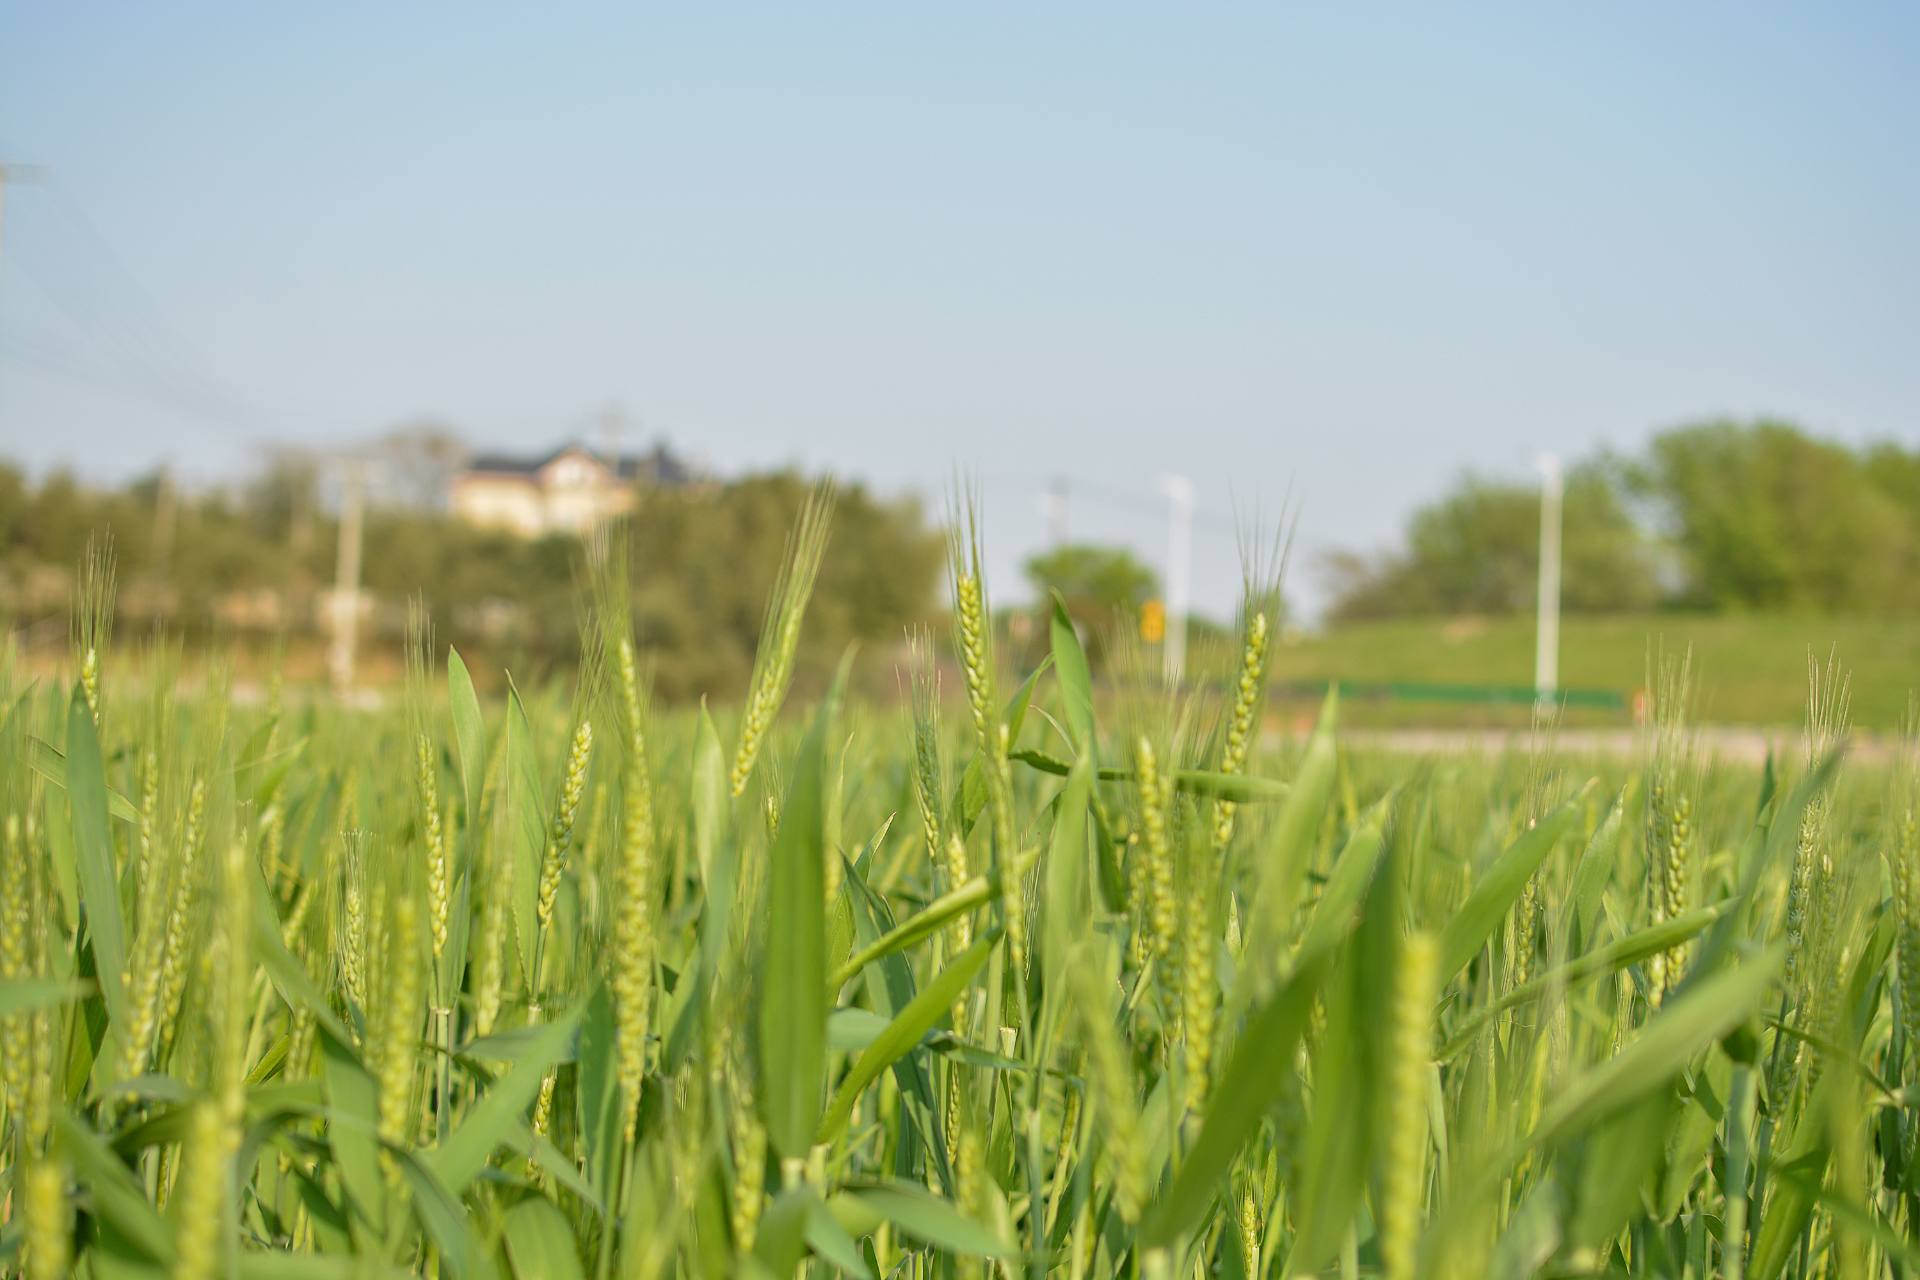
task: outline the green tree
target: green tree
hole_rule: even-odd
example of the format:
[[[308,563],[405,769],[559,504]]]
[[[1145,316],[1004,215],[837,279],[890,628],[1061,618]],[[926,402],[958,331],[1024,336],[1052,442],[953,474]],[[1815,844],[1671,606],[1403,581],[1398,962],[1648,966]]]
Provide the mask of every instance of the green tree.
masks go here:
[[[1133,629],[1141,609],[1159,590],[1155,573],[1125,548],[1088,544],[1063,544],[1029,558],[1023,566],[1043,614],[1050,606],[1051,592],[1058,591],[1082,635],[1090,663],[1103,666],[1113,633]],[[1015,626],[1016,655],[1022,663],[1036,662],[1046,646],[1047,628]]]
[[[638,636],[652,663],[657,690],[670,699],[709,693],[723,700],[736,697],[746,682],[783,547],[811,483],[791,471],[747,477],[724,485],[649,491],[630,523],[633,605]],[[820,686],[849,643],[896,644],[906,627],[934,617],[944,544],[915,501],[881,502],[857,484],[840,489],[831,532],[796,662],[796,685]]]
[[[161,616],[195,640],[230,631],[232,617],[253,616],[247,597],[276,598],[284,626],[319,639],[315,592],[332,584],[337,523],[322,507],[315,474],[299,457],[280,457],[254,483],[234,493],[179,497],[171,552],[162,565],[152,553],[159,478],[146,476],[118,492],[96,492],[59,473],[33,488],[15,469],[0,467],[0,600],[19,624],[59,619],[71,596],[64,582],[93,534],[111,532],[120,573],[122,619],[142,626]],[[637,634],[663,699],[710,693],[723,702],[739,695],[748,677],[765,607],[788,531],[811,484],[796,474],[778,472],[722,484],[648,490],[627,528]],[[411,596],[425,600],[438,643],[454,642],[481,672],[507,667],[524,683],[570,666],[577,654],[575,573],[584,549],[570,534],[531,539],[475,527],[417,504],[388,501],[367,508],[361,583],[376,605],[364,638],[368,668],[399,649]],[[893,644],[907,626],[933,617],[944,543],[914,502],[883,502],[854,485],[842,490],[797,664],[798,684],[820,684],[848,643]]]
[[[1339,553],[1326,563],[1334,584],[1333,616],[1342,620],[1412,615],[1521,613],[1536,607],[1541,499],[1536,486],[1495,481],[1468,474],[1444,497],[1416,511],[1408,523],[1404,548],[1379,558]],[[1563,511],[1562,605],[1569,612],[1621,612],[1649,607],[1659,595],[1650,549],[1623,502],[1609,467],[1586,463],[1567,474]]]
[[[1670,430],[1656,437],[1635,477],[1683,560],[1685,602],[1705,607],[1885,612],[1912,609],[1920,598],[1913,572],[1916,534],[1912,462],[1895,452],[1865,458],[1840,444],[1814,439],[1791,424],[1767,420],[1748,424],[1720,421]]]
[[[1087,544],[1065,544],[1030,557],[1023,566],[1043,605],[1052,591],[1058,591],[1075,617],[1082,622],[1102,624],[1111,621],[1116,614],[1132,615],[1158,592],[1157,576],[1128,549]]]
[[[13,542],[28,499],[28,488],[25,476],[18,467],[0,462],[0,548],[10,547]]]

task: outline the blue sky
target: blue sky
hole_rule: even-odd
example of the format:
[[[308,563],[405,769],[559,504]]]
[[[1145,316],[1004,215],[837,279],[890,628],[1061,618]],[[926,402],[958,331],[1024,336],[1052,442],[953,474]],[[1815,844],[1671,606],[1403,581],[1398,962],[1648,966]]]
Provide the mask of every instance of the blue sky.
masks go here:
[[[9,189],[0,265],[0,453],[115,480],[164,460],[202,482],[242,472],[268,440],[358,437],[422,415],[446,419],[482,446],[532,449],[590,429],[605,404],[722,470],[792,462],[937,496],[957,466],[981,478],[1000,596],[1019,594],[1018,560],[1045,538],[1040,497],[1051,475],[1071,474],[1070,532],[1163,553],[1159,476],[1178,470],[1198,487],[1198,601],[1223,610],[1235,585],[1234,512],[1298,510],[1295,596],[1312,603],[1320,549],[1386,545],[1410,508],[1467,468],[1526,475],[1539,452],[1634,446],[1655,428],[1704,415],[1778,413],[1843,438],[1920,438],[1920,93],[1920,10],[1910,5],[904,6],[45,5],[0,0],[0,160],[49,165],[49,183]]]

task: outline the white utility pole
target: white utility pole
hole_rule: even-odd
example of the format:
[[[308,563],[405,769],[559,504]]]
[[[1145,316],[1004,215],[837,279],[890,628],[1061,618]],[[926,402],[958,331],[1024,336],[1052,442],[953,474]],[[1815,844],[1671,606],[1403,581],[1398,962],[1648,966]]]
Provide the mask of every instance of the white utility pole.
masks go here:
[[[1068,540],[1068,480],[1063,474],[1050,480],[1046,494],[1044,508],[1050,545],[1056,548],[1065,544]]]
[[[1550,704],[1558,687],[1558,644],[1560,608],[1564,480],[1560,460],[1555,455],[1542,455],[1538,464],[1542,476],[1540,542],[1538,582],[1535,686],[1538,699],[1543,707]]]
[[[32,182],[40,181],[45,175],[46,171],[43,166],[0,163],[0,234],[4,229],[4,213],[6,189],[9,183]]]
[[[621,461],[625,429],[625,413],[619,402],[609,402],[603,411],[601,419],[606,451],[605,462],[617,475]]]
[[[169,565],[177,519],[177,495],[170,466],[163,463],[157,472],[155,492],[155,506],[151,554],[154,564],[164,571]]]
[[[343,691],[352,686],[358,623],[363,527],[363,475],[359,462],[349,462],[344,472],[344,490],[338,540],[336,582],[331,603],[332,636],[328,656],[330,673],[335,689]]]
[[[1170,523],[1166,580],[1165,624],[1166,632],[1164,651],[1166,678],[1177,686],[1184,676],[1189,602],[1194,489],[1191,479],[1171,474],[1163,478],[1163,488],[1170,501]]]
[[[10,183],[39,181],[44,175],[45,170],[39,166],[0,163],[0,245],[4,240],[4,220],[6,188]]]

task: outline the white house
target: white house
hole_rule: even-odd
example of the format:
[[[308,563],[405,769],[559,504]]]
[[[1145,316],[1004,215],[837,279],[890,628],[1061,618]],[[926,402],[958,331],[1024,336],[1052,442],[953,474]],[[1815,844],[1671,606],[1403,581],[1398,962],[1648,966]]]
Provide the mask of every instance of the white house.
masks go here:
[[[694,479],[690,469],[662,445],[647,453],[610,460],[578,443],[570,443],[543,457],[532,459],[482,454],[451,480],[449,506],[458,517],[478,526],[504,529],[530,537],[560,532],[581,534],[633,508],[638,483],[678,486]]]

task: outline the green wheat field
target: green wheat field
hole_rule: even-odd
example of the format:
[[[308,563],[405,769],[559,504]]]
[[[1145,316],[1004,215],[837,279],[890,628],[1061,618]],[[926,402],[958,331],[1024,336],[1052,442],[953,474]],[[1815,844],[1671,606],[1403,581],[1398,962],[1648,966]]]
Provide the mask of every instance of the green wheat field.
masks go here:
[[[4,1070],[0,1269],[32,1277],[659,1277],[1912,1276],[1920,1264],[1914,1040],[1920,1029],[1920,766],[1848,764],[1844,672],[1814,671],[1804,749],[1759,769],[1715,765],[1689,745],[1687,661],[1664,661],[1640,758],[1591,762],[1556,751],[1550,727],[1508,758],[1407,761],[1344,751],[1333,702],[1302,742],[1262,732],[1278,582],[1252,566],[1235,651],[1190,692],[1096,682],[1064,608],[1052,614],[1050,659],[1024,680],[996,665],[978,538],[963,513],[952,556],[952,635],[914,637],[899,709],[842,696],[856,652],[823,697],[788,699],[796,643],[832,519],[823,491],[794,530],[749,688],[710,691],[713,709],[651,707],[616,544],[583,552],[579,677],[564,687],[514,689],[415,630],[405,690],[376,711],[281,693],[243,699],[194,672],[166,637],[113,640],[111,559],[85,563],[65,676],[32,679],[11,645],[0,673],[0,1065]]]

